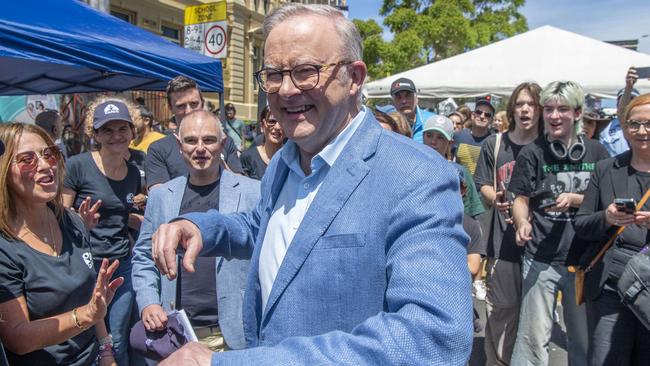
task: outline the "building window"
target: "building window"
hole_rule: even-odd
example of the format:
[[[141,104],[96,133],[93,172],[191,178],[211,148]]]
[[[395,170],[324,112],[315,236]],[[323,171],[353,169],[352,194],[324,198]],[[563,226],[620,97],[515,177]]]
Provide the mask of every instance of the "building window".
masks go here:
[[[165,38],[177,44],[181,45],[181,28],[177,26],[161,24],[161,35]]]
[[[262,66],[262,48],[259,46],[254,46],[253,48],[252,63],[253,72],[256,72],[260,70]],[[258,91],[258,84],[256,80],[253,80],[253,87],[254,91]]]
[[[128,10],[119,8],[111,7],[110,13],[111,15],[131,24],[136,24],[136,13]]]

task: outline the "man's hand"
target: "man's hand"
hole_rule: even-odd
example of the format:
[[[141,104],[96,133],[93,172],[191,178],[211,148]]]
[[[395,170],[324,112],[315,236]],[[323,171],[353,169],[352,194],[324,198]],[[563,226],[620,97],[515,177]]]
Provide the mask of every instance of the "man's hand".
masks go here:
[[[152,237],[152,256],[161,274],[166,275],[170,281],[175,279],[178,272],[176,258],[176,251],[179,245],[186,250],[183,259],[183,264],[186,270],[190,272],[194,272],[194,263],[202,248],[202,239],[200,231],[196,225],[187,220],[180,220],[167,224],[161,225]]]
[[[188,366],[211,366],[212,352],[207,347],[197,342],[191,342],[186,344],[160,363],[159,366],[175,366],[179,365]]]
[[[638,79],[638,76],[635,68],[634,67],[630,67],[627,73],[625,78],[626,86],[627,88],[632,89]]]
[[[141,318],[145,327],[148,332],[157,331],[165,329],[168,320],[167,315],[163,309],[159,304],[152,304],[144,308],[142,312]]]
[[[556,200],[556,204],[548,209],[546,210],[548,211],[561,212],[565,212],[566,211],[571,207],[573,198],[572,193],[561,193],[557,198]]]
[[[524,246],[526,241],[532,240],[531,231],[532,233],[532,225],[527,221],[522,221],[518,226],[516,232],[516,244],[519,246]]]
[[[493,202],[493,206],[499,211],[506,216],[506,220],[505,220],[507,224],[513,224],[513,219],[511,218],[511,214],[510,210],[512,209],[513,203],[512,201],[503,202],[503,197],[505,193],[504,191],[496,191],[496,197]]]

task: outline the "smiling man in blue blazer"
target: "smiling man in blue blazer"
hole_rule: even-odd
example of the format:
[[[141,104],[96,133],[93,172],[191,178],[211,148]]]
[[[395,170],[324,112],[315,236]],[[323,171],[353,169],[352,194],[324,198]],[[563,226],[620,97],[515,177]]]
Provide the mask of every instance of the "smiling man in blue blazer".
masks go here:
[[[459,180],[448,163],[431,149],[381,128],[369,110],[361,105],[361,90],[367,71],[361,55],[361,40],[355,26],[333,7],[290,4],[278,8],[265,19],[264,30],[266,36],[264,68],[256,74],[258,83],[268,95],[270,107],[290,140],[272,159],[261,184],[261,198],[253,212],[227,215],[215,211],[187,215],[162,227],[154,234],[152,254],[161,272],[173,279],[178,271],[175,256],[177,249],[186,249],[182,265],[191,270],[198,254],[252,259],[243,306],[244,329],[248,349],[215,354],[192,342],[167,358],[161,365],[318,365],[337,364],[360,365],[465,365],[472,345],[472,315],[470,278],[466,262],[467,237],[462,228],[463,205],[459,194]]]

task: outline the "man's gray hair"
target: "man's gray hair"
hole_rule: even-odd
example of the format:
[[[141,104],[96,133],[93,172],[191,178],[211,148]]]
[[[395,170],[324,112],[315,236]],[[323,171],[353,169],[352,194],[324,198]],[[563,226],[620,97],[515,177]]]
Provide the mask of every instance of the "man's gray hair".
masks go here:
[[[328,5],[306,5],[298,3],[289,3],[273,10],[265,19],[263,25],[265,39],[275,26],[291,18],[311,15],[323,17],[334,21],[334,26],[337,30],[342,42],[341,47],[341,52],[346,61],[353,61],[362,60],[362,39],[356,27],[340,10]]]

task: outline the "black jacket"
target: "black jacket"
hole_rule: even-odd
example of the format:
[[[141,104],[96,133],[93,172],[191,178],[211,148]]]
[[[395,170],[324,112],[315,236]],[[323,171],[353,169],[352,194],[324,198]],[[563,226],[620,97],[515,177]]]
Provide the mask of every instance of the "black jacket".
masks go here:
[[[589,184],[584,196],[583,202],[577,214],[574,224],[577,236],[588,243],[584,250],[580,263],[586,266],[596,255],[618,228],[618,226],[611,226],[606,222],[605,209],[617,198],[630,198],[629,182],[634,171],[631,167],[631,150],[613,157],[599,162],[591,176]],[[615,265],[614,257],[620,258],[633,254],[634,248],[642,248],[645,244],[647,235],[631,235],[633,230],[628,228],[621,234],[603,257],[585,277],[585,297],[592,300],[599,296],[603,286],[613,270]]]

